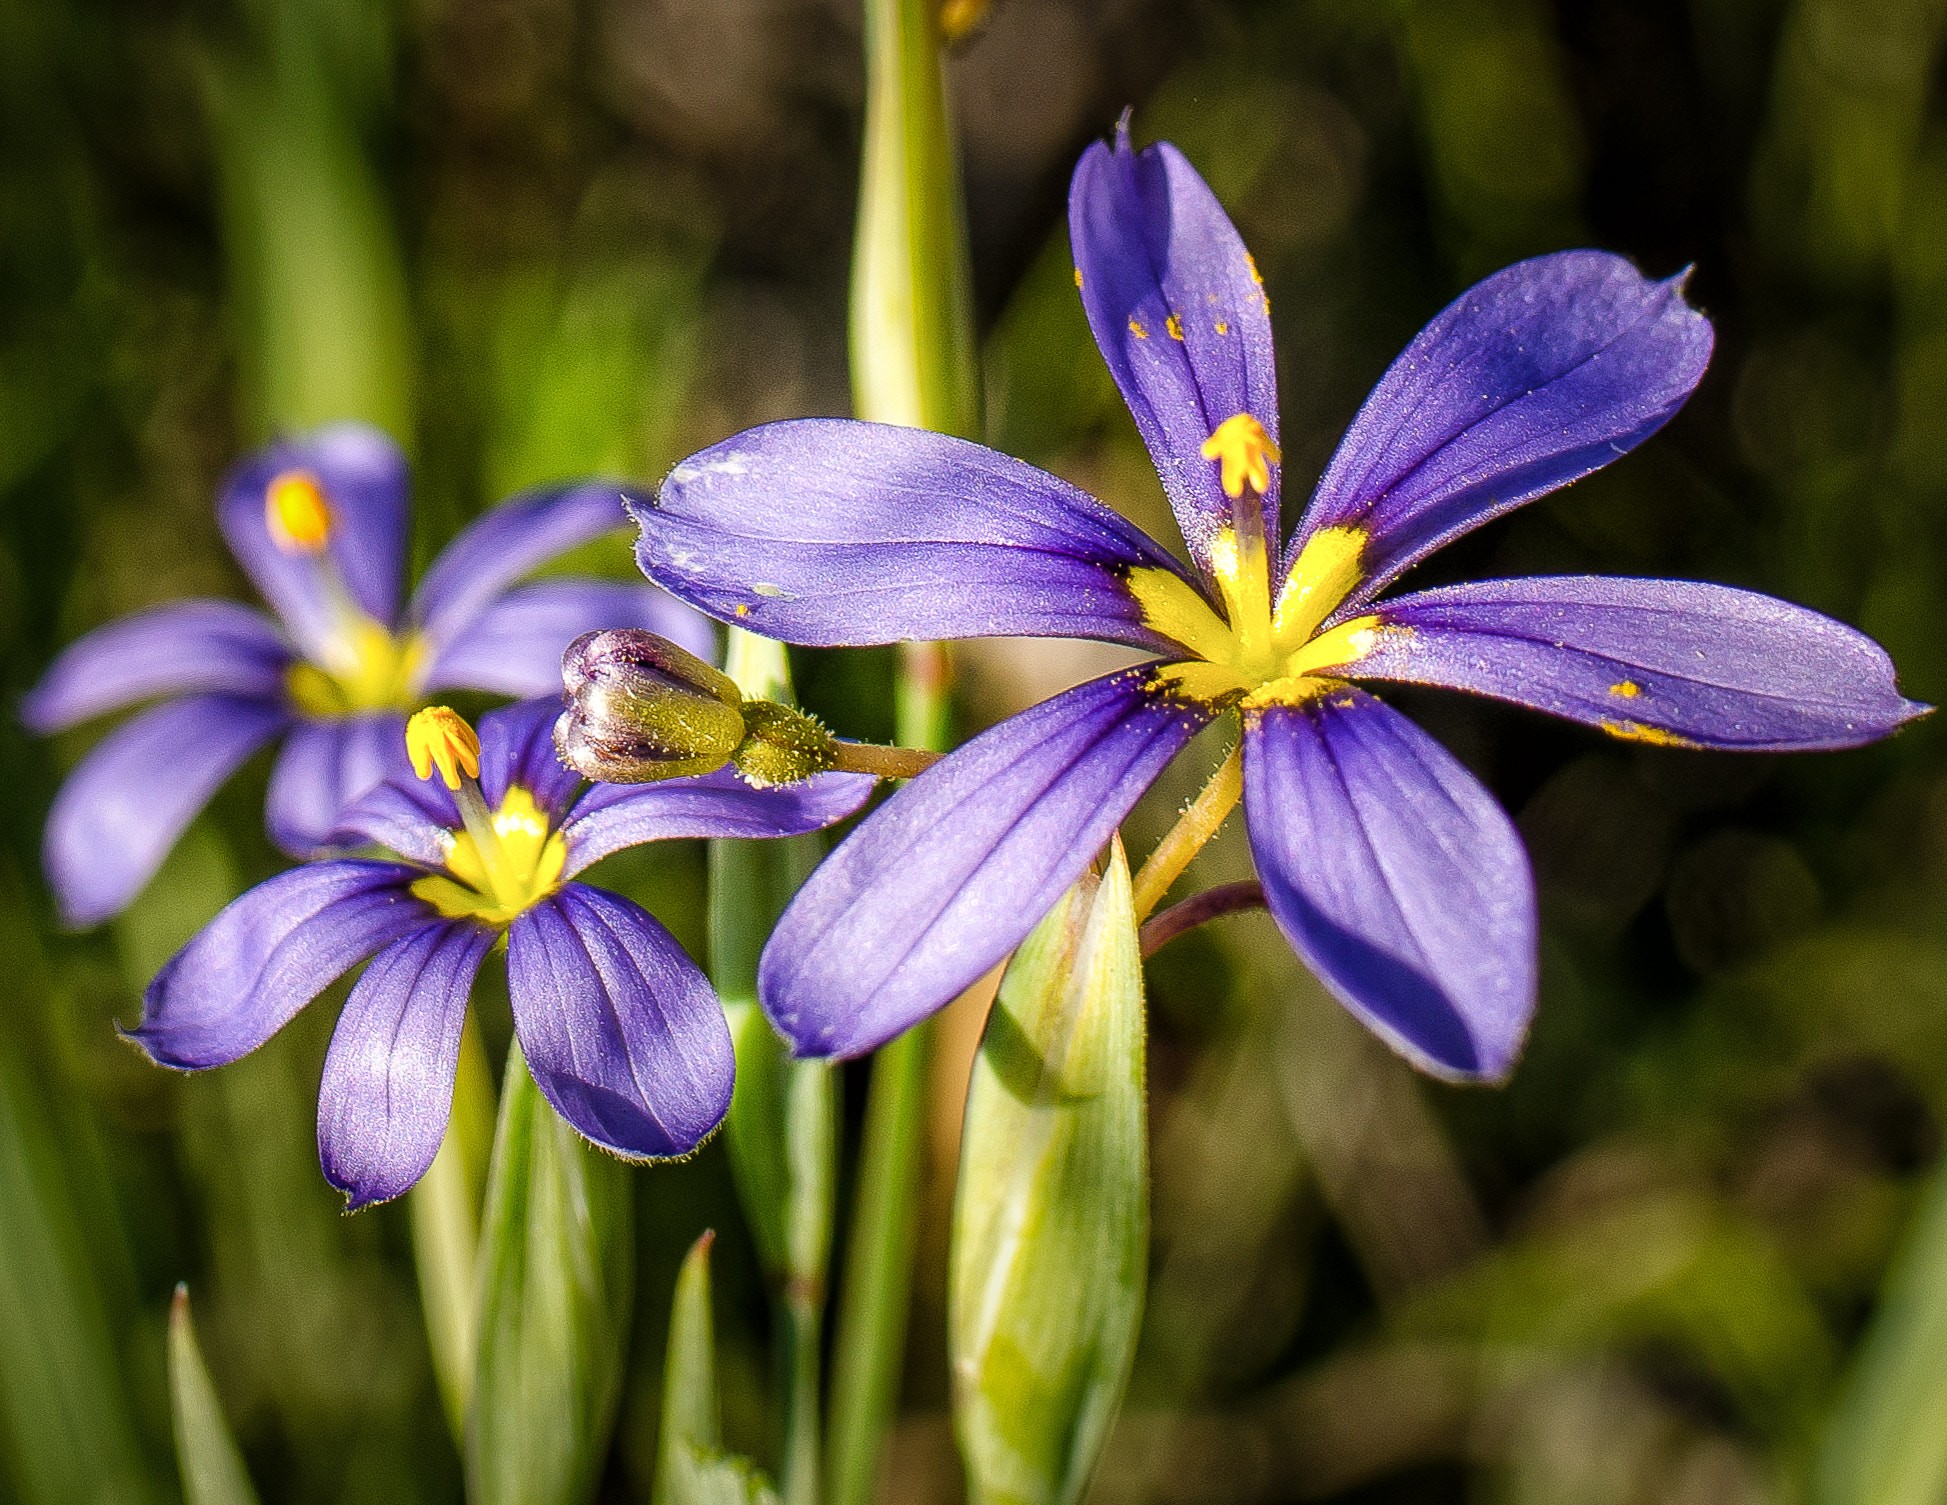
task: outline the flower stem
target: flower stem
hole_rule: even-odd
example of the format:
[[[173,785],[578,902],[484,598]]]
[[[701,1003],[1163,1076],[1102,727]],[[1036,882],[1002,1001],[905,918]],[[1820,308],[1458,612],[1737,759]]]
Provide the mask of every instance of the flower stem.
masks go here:
[[[1242,795],[1241,742],[1233,747],[1189,808],[1150,855],[1136,877],[1134,887],[1134,912],[1139,924],[1147,918],[1200,849],[1216,834]]]
[[[884,778],[912,778],[940,760],[942,753],[926,749],[845,742],[834,742],[837,760],[834,766],[838,770],[868,773]]]
[[[1155,915],[1142,925],[1139,934],[1140,952],[1145,959],[1182,934],[1220,917],[1265,906],[1263,884],[1253,879],[1218,886],[1201,892]]]

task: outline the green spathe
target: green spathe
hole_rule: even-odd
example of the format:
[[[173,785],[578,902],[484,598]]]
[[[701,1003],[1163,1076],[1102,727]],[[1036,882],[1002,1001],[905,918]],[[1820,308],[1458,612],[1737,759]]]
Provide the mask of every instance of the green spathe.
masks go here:
[[[974,1501],[1026,1505],[1076,1501],[1083,1494],[1116,1410],[1134,1352],[1144,1295],[1148,1225],[1143,991],[1130,879],[1118,841],[1102,878],[1086,873],[1031,934],[1009,966],[984,1034],[969,1091],[954,1219],[949,1314],[956,1426]]]
[[[466,1445],[467,1495],[474,1505],[574,1505],[591,1494],[608,1446],[632,1291],[633,1243],[627,1166],[589,1145],[546,1104],[515,1041],[508,1059],[490,1168],[476,1278],[476,1367]]]

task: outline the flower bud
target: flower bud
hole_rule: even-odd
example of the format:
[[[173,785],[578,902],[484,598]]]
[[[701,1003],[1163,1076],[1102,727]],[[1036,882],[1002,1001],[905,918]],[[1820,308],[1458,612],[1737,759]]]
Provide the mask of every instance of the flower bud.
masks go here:
[[[708,773],[728,762],[746,737],[741,693],[732,679],[676,645],[645,630],[622,628],[584,634],[567,648],[562,663],[566,706],[554,729],[555,747],[563,762],[592,780],[614,783],[635,783]]]
[[[950,1245],[949,1324],[955,1427],[967,1469],[970,1501],[1073,1505],[1087,1488],[1133,1359],[1145,1287],[1148,1211],[1142,978],[1130,883],[1119,840],[1100,879],[1086,872],[1015,952],[988,1020],[969,1088]]]

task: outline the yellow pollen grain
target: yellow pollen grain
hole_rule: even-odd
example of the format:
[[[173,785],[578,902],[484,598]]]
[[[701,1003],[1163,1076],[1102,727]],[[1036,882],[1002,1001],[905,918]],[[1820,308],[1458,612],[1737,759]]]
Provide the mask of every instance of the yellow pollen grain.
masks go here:
[[[460,774],[476,779],[479,774],[479,741],[471,726],[456,712],[446,706],[429,706],[415,713],[408,721],[405,735],[408,756],[418,779],[428,780],[436,765],[447,788],[456,791],[460,788]]]
[[[1073,269],[1073,276],[1075,285],[1078,289],[1082,289],[1084,285],[1084,276],[1082,271],[1078,266]]]
[[[1132,316],[1128,321],[1128,328],[1135,338],[1144,340],[1148,339],[1148,331]]]
[[[1180,342],[1184,340],[1183,328],[1180,320],[1174,312],[1168,316],[1166,323],[1166,330],[1170,337]]]
[[[1251,253],[1245,252],[1250,275],[1254,283],[1262,288],[1264,280]]]
[[[1215,332],[1219,335],[1227,335],[1229,331],[1229,324],[1225,321],[1220,320],[1215,322]]]
[[[1627,698],[1634,698],[1641,694],[1641,687],[1632,681],[1624,680],[1609,687],[1609,693],[1615,695]]]
[[[1224,420],[1201,447],[1201,457],[1221,463],[1221,486],[1228,497],[1240,498],[1247,483],[1261,496],[1269,489],[1270,464],[1280,462],[1281,453],[1256,416],[1244,411]]]
[[[267,484],[265,496],[265,519],[272,541],[281,552],[294,555],[315,555],[323,551],[330,539],[333,518],[320,482],[316,476],[305,470],[295,469],[279,473]]]
[[[1652,745],[1682,748],[1697,748],[1702,745],[1673,732],[1633,721],[1617,721],[1605,719],[1600,723],[1603,730],[1620,739]]]

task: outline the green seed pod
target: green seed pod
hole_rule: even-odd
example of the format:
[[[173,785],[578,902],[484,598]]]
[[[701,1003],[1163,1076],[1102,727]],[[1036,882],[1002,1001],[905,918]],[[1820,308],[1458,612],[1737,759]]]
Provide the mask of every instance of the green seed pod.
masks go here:
[[[671,642],[641,629],[613,629],[583,635],[568,647],[562,663],[566,707],[553,730],[556,749],[563,762],[592,780],[614,783],[635,783],[708,773],[728,762],[746,736],[741,695],[734,680]]]
[[[949,1323],[956,1428],[975,1505],[1064,1505],[1083,1496],[1117,1407],[1135,1349],[1145,1288],[1148,1224],[1143,991],[1130,881],[1118,840],[1102,878],[1086,873],[1031,934],[1010,963],[984,1033],[969,1091],[952,1230]]]

